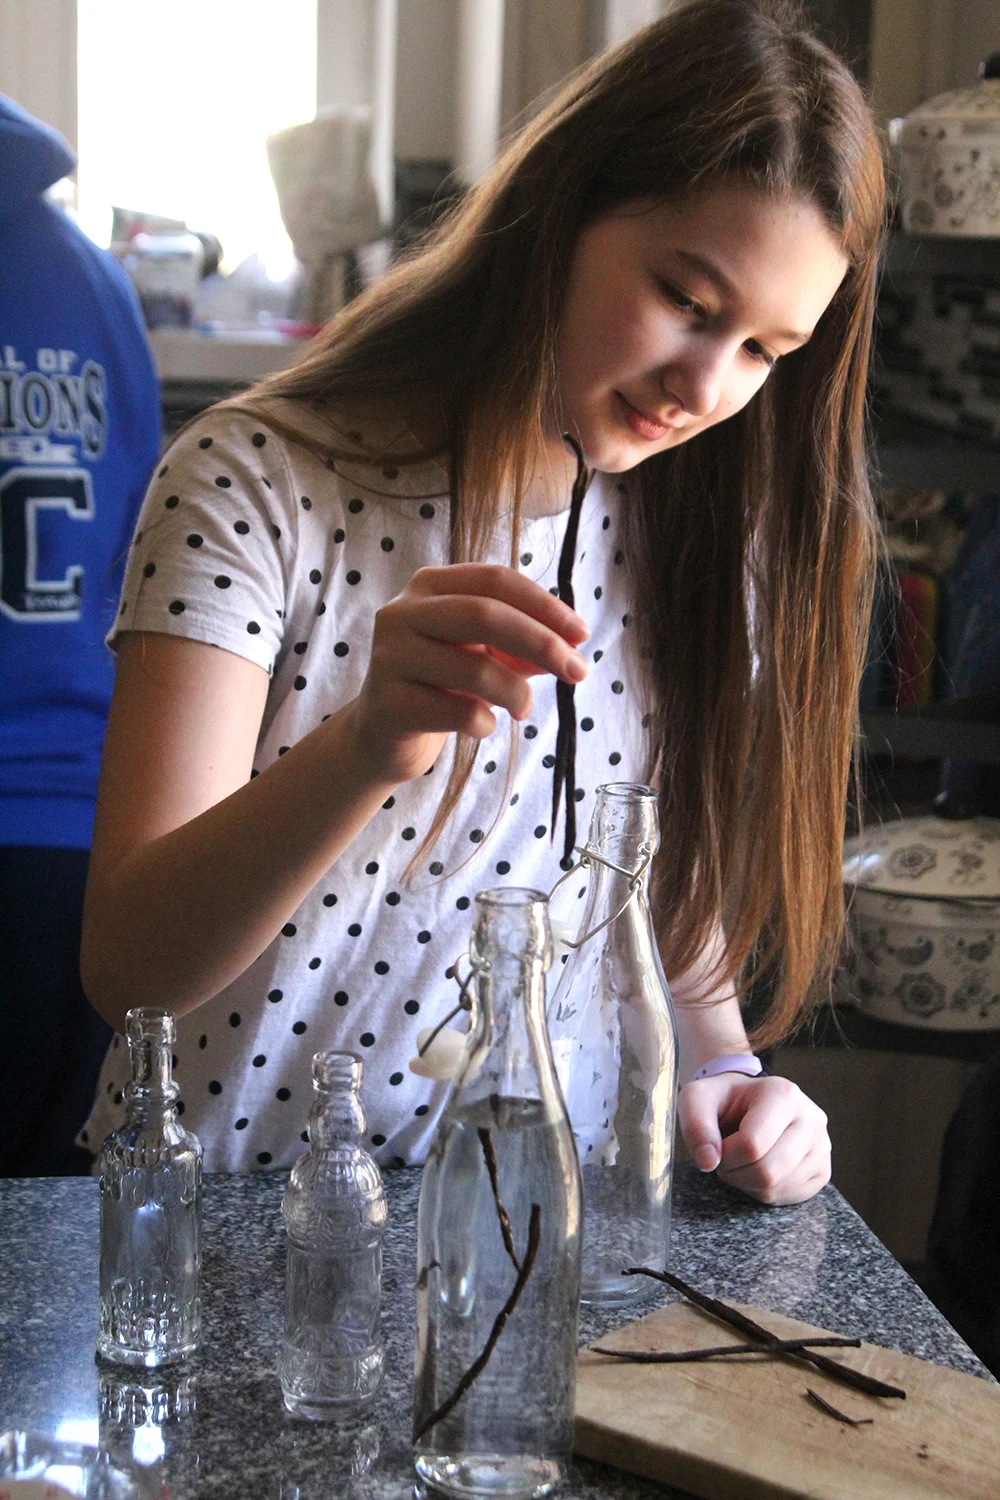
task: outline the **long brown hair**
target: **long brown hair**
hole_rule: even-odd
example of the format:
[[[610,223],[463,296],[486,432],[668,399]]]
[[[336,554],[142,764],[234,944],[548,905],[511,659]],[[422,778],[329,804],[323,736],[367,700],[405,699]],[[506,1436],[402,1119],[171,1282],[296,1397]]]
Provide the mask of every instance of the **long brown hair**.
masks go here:
[[[557,330],[571,256],[582,227],[632,200],[674,198],[729,178],[769,195],[805,197],[818,207],[847,257],[848,271],[808,345],[784,358],[751,403],[735,416],[625,475],[624,549],[633,587],[638,646],[654,692],[649,776],[658,780],[665,834],[652,881],[657,930],[673,973],[693,965],[722,914],[728,942],[718,981],[768,974],[772,1004],[754,1039],[763,1044],[782,1036],[829,981],[844,924],[840,853],[878,538],[864,446],[865,393],[884,202],[882,152],[869,107],[846,66],[808,32],[797,9],[781,0],[691,0],[580,70],[506,148],[492,170],[426,242],[336,317],[297,365],[263,383],[240,404],[263,402],[288,436],[316,448],[316,422],[374,406],[417,418],[431,440],[363,457],[405,464],[440,454],[449,471],[452,559],[482,557],[500,523],[499,496],[513,497],[511,560],[516,565],[519,508],[555,398]],[[424,849],[436,838],[470,772],[477,745],[458,742],[452,772]],[[339,422],[319,445],[332,460],[360,456]]]

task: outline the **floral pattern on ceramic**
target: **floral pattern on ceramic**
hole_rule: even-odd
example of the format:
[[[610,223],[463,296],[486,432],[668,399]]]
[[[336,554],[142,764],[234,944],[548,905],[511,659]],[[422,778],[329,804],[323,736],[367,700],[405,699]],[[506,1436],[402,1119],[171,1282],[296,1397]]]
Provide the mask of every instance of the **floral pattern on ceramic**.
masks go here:
[[[920,105],[900,122],[894,122],[893,140],[897,151],[903,228],[913,234],[965,237],[1000,237],[1000,78],[988,77],[975,86],[944,93]]]
[[[881,823],[865,830],[863,837],[845,841],[843,873],[845,884],[908,896],[943,899],[969,897],[1000,901],[1000,819],[981,817],[955,821],[931,816]]]
[[[1000,820],[981,818],[953,822],[930,817],[881,824],[845,844],[844,878],[849,890],[849,946],[839,983],[838,999],[857,1007],[873,1018],[907,1026],[957,1030],[1000,1030]]]
[[[927,1019],[944,1009],[947,1003],[947,995],[944,986],[928,973],[906,975],[893,992],[906,1013]]]

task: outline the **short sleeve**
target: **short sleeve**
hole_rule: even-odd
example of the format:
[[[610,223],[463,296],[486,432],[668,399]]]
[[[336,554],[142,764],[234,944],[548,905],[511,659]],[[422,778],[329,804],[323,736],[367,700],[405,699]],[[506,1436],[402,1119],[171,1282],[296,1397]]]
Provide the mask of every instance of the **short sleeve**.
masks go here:
[[[186,430],[164,456],[148,488],[131,547],[116,621],[106,640],[113,650],[125,631],[148,631],[180,636],[225,648],[272,672],[281,643],[297,524],[292,483],[281,439],[265,426],[242,414],[228,412],[207,416]]]

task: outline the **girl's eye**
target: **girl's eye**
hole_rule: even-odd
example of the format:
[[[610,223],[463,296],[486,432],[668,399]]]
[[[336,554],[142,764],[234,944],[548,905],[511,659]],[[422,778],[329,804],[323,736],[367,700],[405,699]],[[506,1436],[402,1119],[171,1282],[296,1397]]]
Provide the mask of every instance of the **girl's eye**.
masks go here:
[[[703,308],[679,288],[668,282],[661,279],[658,284],[663,295],[678,308],[685,311],[701,312]]]
[[[756,362],[760,362],[766,365],[769,370],[773,370],[777,362],[777,358],[768,353],[756,340],[749,340],[743,345],[750,357]]]

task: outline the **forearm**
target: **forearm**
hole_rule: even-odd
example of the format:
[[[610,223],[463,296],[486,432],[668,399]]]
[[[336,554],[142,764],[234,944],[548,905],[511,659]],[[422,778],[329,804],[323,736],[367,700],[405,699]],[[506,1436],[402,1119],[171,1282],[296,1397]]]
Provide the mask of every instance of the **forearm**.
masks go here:
[[[182,1015],[212,997],[244,971],[268,946],[307,894],[375,814],[395,786],[373,777],[346,728],[352,705],[347,705],[254,779],[186,823],[128,853],[111,868],[93,870],[87,896],[81,964],[84,986],[94,1006],[120,1031],[129,1006],[152,1003]]]
[[[680,974],[671,974],[664,957],[677,1025],[679,1049],[679,1075],[682,1082],[697,1068],[714,1057],[726,1054],[750,1053],[751,1049],[743,1022],[738,999],[731,985],[721,982],[711,974],[725,945],[722,929],[718,926],[714,939],[691,968]]]

